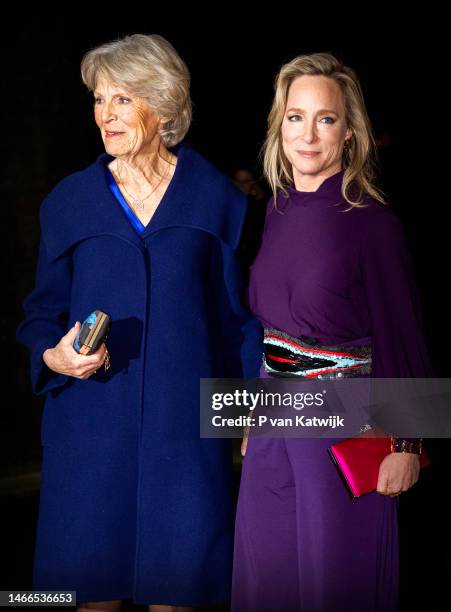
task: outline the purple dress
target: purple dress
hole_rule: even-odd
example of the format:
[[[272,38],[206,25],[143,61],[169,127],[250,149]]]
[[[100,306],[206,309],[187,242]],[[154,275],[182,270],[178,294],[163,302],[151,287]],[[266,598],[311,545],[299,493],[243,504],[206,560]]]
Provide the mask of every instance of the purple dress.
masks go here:
[[[273,439],[250,437],[244,461],[236,519],[232,612],[298,611],[307,612],[391,612],[397,611],[399,562],[397,513],[400,497],[391,498],[374,492],[352,502],[326,451],[332,439]],[[296,337],[304,335],[317,338],[323,345],[354,344],[370,336],[373,352],[372,377],[426,377],[434,375],[424,335],[421,311],[412,262],[401,223],[389,207],[365,196],[366,207],[345,212],[348,206],[340,194],[344,170],[324,180],[316,192],[301,192],[289,187],[289,197],[277,196],[277,211],[271,198],[268,205],[262,244],[251,271],[249,300],[252,311],[265,327],[273,327]]]

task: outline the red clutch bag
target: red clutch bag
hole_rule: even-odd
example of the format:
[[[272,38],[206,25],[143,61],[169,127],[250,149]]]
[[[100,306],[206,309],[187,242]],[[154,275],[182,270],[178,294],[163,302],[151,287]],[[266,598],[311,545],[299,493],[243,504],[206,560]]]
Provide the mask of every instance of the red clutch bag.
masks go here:
[[[328,451],[337,468],[342,479],[352,499],[358,498],[365,494],[376,490],[381,461],[391,452],[391,437],[386,435],[382,437],[375,437],[375,431],[371,430],[356,437],[344,440],[330,446]],[[420,467],[424,467],[430,464],[430,460],[423,448],[420,456]]]

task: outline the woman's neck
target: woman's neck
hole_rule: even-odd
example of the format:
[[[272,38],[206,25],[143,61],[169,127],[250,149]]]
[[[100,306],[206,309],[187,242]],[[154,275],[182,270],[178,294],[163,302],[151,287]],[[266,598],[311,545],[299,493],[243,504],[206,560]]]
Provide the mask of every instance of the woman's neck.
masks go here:
[[[172,168],[176,163],[176,156],[165,147],[162,144],[158,149],[131,155],[118,156],[108,166],[113,173],[118,179],[120,183],[130,185],[136,188],[146,188],[149,184],[154,185],[168,176],[172,176]]]
[[[313,192],[317,191],[323,182],[327,179],[341,171],[341,164],[325,169],[325,170],[315,174],[302,174],[293,167],[293,178],[295,187],[297,191],[308,192]]]

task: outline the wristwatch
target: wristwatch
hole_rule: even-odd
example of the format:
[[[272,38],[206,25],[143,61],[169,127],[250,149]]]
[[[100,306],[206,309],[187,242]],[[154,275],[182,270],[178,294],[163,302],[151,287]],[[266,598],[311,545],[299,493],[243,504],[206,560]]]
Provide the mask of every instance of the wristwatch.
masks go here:
[[[399,452],[421,454],[422,452],[422,438],[397,438],[392,435],[391,438],[391,452]]]

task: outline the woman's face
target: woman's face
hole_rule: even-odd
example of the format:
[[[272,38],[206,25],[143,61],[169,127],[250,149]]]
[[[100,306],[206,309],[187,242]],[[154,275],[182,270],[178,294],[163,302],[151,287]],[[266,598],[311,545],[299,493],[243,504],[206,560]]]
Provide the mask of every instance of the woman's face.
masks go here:
[[[150,152],[156,145],[157,149],[161,138],[158,131],[160,120],[156,113],[152,111],[144,99],[127,93],[121,88],[100,77],[94,93],[94,111],[96,123],[100,130],[106,151],[115,157],[134,155],[138,153]]]
[[[324,175],[329,176],[339,171],[342,165],[343,146],[346,139],[351,137],[352,131],[346,126],[344,101],[342,92],[337,82],[331,78],[322,76],[301,75],[294,80],[289,89],[284,117],[281,130],[283,149],[292,166],[293,177],[301,180],[306,175]]]

